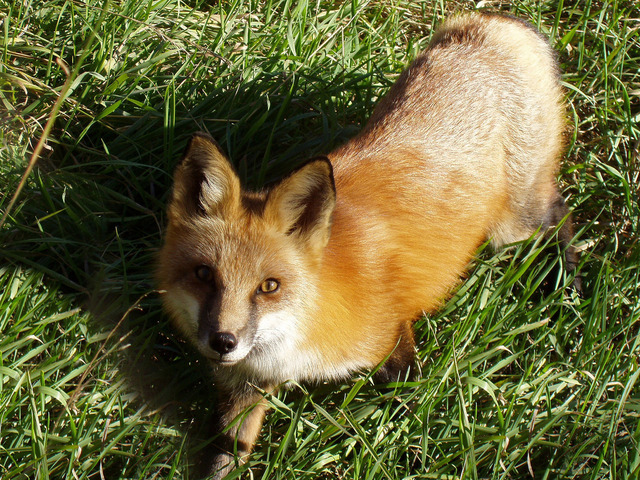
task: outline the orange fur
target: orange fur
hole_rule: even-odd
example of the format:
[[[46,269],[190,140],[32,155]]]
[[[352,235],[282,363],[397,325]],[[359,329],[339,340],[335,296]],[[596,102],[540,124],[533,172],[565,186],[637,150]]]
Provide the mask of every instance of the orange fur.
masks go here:
[[[561,218],[566,209],[558,194],[554,178],[562,146],[564,111],[553,52],[536,31],[518,20],[492,15],[465,15],[449,21],[435,33],[431,46],[402,74],[358,136],[323,159],[310,162],[266,192],[244,192],[231,165],[214,141],[201,134],[194,137],[176,174],[167,230],[158,270],[161,287],[166,291],[165,304],[181,331],[214,363],[214,373],[227,399],[220,404],[222,430],[248,405],[258,404],[242,426],[232,428],[218,445],[227,450],[234,435],[242,441],[241,455],[249,453],[261,426],[264,403],[252,384],[271,391],[286,380],[311,381],[343,378],[356,370],[374,368],[389,357],[380,372],[383,379],[395,379],[411,366],[413,345],[412,322],[424,312],[433,312],[456,284],[479,245],[488,238],[496,245],[524,239]],[[232,468],[230,453],[217,452],[211,463],[219,478]],[[569,223],[563,238],[567,240],[571,233]]]

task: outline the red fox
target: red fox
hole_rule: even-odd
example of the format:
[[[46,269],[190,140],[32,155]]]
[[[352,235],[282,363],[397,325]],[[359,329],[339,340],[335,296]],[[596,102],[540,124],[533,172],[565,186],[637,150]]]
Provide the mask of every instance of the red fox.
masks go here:
[[[212,362],[215,380],[220,392],[218,452],[209,460],[213,478],[221,478],[234,469],[234,445],[241,461],[250,451],[260,431],[266,407],[260,390],[271,392],[287,381],[304,382],[335,381],[382,364],[376,376],[383,381],[395,380],[412,366],[414,355],[413,321],[425,312],[435,311],[458,281],[479,246],[488,238],[496,246],[528,238],[536,232],[561,223],[569,214],[555,182],[566,119],[555,56],[545,39],[532,27],[517,19],[491,14],[468,14],[449,19],[436,32],[428,49],[413,62],[377,106],[362,133],[325,157],[313,159],[267,190],[255,193],[244,190],[229,160],[211,137],[200,133],[193,136],[175,173],[164,244],[159,257],[158,276],[165,306],[180,331]],[[573,234],[570,220],[561,225],[558,238],[566,245],[566,267],[571,270],[576,266],[576,253],[569,244]],[[243,420],[232,424],[235,417],[255,404]]]

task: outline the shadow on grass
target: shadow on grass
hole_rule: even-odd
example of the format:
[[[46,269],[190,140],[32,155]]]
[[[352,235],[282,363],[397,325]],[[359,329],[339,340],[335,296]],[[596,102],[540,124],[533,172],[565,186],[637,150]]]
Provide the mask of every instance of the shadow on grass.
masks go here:
[[[276,75],[264,76],[259,81],[225,86],[211,91],[195,105],[180,104],[174,126],[167,127],[162,113],[166,106],[161,100],[139,118],[109,117],[87,129],[90,120],[77,117],[65,132],[60,121],[54,135],[60,136],[46,158],[41,158],[7,223],[0,232],[0,255],[9,262],[46,273],[48,280],[60,285],[92,314],[89,330],[108,336],[102,349],[111,353],[100,360],[115,364],[150,412],[159,412],[168,423],[188,434],[194,459],[206,445],[216,392],[208,376],[206,362],[175,335],[162,311],[159,295],[155,290],[153,275],[156,253],[161,244],[164,211],[170,190],[172,172],[191,134],[202,129],[217,138],[234,161],[244,182],[253,188],[280,177],[312,155],[326,152],[358,131],[358,127],[341,125],[360,121],[368,116],[371,78],[358,74],[329,86],[313,74],[284,77]],[[333,103],[341,91],[352,86],[357,106],[340,114],[340,106]],[[22,172],[10,169],[5,186]]]

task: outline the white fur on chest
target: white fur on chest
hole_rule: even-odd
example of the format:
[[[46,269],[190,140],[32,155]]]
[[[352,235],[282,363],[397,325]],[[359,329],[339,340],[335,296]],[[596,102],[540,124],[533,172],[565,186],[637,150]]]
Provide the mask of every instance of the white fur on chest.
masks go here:
[[[261,316],[251,352],[241,361],[232,366],[221,368],[219,372],[225,379],[236,381],[245,379],[258,384],[279,385],[288,381],[299,382],[314,382],[347,378],[355,371],[365,367],[364,363],[354,360],[337,364],[331,361],[331,356],[322,351],[320,345],[314,344],[313,339],[305,338],[305,329],[298,317],[286,311],[279,311]]]

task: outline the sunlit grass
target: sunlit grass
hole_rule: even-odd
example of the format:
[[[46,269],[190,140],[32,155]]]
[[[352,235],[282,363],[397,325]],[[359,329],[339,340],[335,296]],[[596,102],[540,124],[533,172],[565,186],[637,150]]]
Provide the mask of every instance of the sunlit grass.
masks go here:
[[[206,423],[216,396],[201,361],[168,327],[154,290],[153,263],[160,242],[170,177],[187,139],[197,130],[209,131],[230,155],[247,184],[257,187],[278,178],[312,155],[324,153],[355,134],[405,65],[427,44],[433,27],[446,15],[474,8],[471,2],[337,2],[63,1],[0,2],[0,213],[4,213],[48,120],[55,116],[43,153],[0,231],[0,477],[4,479],[57,478],[186,478],[193,470],[192,461],[206,443]],[[562,65],[568,107],[567,150],[560,181],[578,224],[584,297],[579,299],[556,267],[562,260],[554,240],[531,242],[498,252],[480,251],[465,280],[438,314],[417,322],[421,374],[411,382],[379,386],[363,375],[344,385],[296,386],[275,398],[254,455],[237,473],[266,479],[537,478],[631,479],[640,476],[640,348],[638,156],[640,101],[640,11],[633,2],[480,2],[530,21],[551,39]],[[57,115],[53,108],[68,80],[71,87]]]

